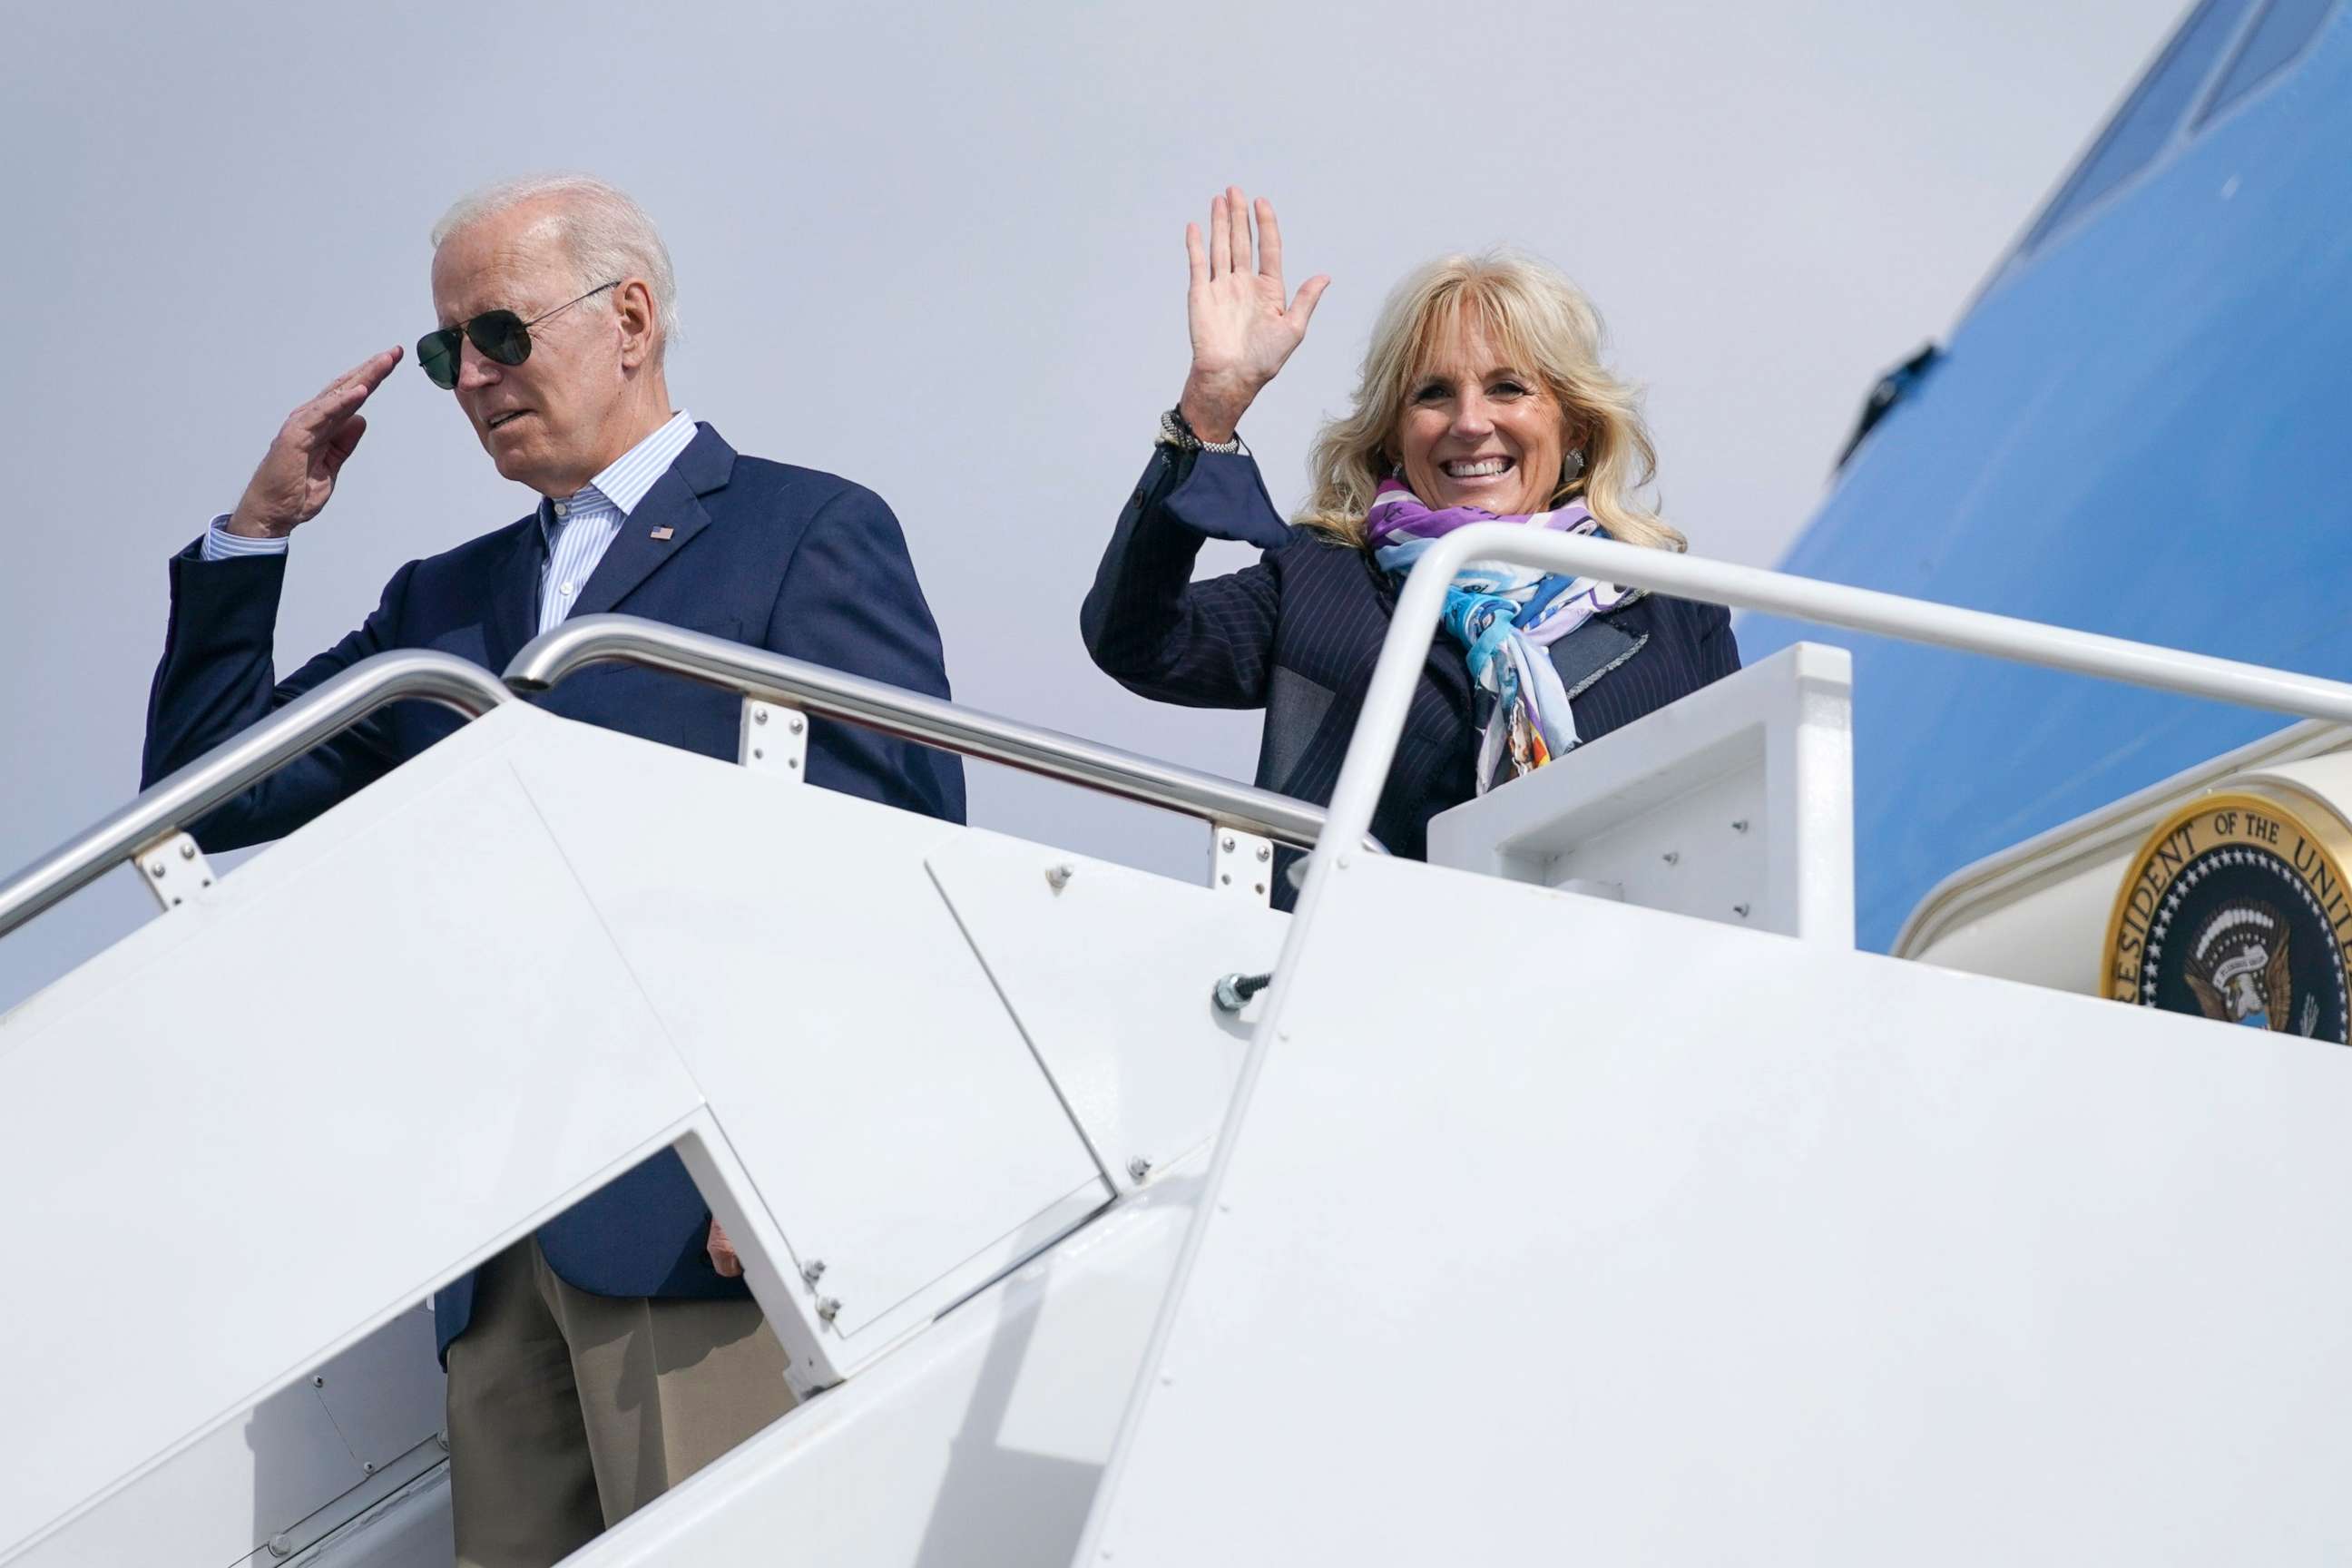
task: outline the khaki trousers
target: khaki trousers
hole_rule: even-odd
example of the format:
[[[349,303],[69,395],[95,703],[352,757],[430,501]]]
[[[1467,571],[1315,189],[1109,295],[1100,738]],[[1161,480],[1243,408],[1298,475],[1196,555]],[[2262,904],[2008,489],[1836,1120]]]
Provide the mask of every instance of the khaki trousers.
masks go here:
[[[786,1358],[754,1302],[601,1297],[572,1287],[552,1273],[534,1239],[527,1238],[493,1258],[478,1274],[470,1325],[447,1349],[447,1415],[457,1568],[546,1568],[793,1407],[784,1378]]]

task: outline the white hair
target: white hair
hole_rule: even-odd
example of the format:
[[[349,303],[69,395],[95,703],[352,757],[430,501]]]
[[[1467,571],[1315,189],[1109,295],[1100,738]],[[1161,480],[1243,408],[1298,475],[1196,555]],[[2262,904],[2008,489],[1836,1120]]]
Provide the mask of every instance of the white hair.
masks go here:
[[[588,290],[611,280],[641,278],[649,285],[655,303],[658,356],[676,339],[678,329],[675,279],[669,254],[651,219],[629,195],[605,182],[583,174],[541,174],[501,181],[471,192],[455,202],[434,226],[429,237],[436,251],[452,235],[481,220],[534,201],[554,202],[563,241],[578,275],[580,289]]]

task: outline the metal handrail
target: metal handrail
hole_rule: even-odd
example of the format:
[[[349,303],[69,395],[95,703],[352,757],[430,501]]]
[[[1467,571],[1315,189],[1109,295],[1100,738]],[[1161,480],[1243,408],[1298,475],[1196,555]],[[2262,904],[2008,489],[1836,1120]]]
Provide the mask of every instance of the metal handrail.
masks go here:
[[[1440,539],[1416,563],[1396,605],[1332,798],[1328,831],[1341,847],[1371,818],[1452,580],[1472,560],[1506,562],[1734,607],[1763,609],[1797,618],[2313,718],[2352,723],[2352,685],[2011,618],[1599,539],[1490,522],[1465,527]],[[1346,852],[1316,855],[1275,969],[1276,979],[1238,1069],[1121,1427],[1096,1495],[1112,1498],[1181,1312],[1209,1226],[1213,1224],[1269,1050],[1286,1035],[1287,983],[1314,934],[1319,904],[1350,866]],[[1103,1519],[1098,1508],[1081,1540],[1079,1557],[1087,1556]]]
[[[472,719],[513,698],[488,671],[449,654],[402,649],[362,659],[141,793],[134,800],[0,883],[0,937],[106,874],[115,865],[185,826],[296,758],[394,700],[431,700]]]
[[[1369,822],[1399,740],[1403,719],[1452,578],[1472,559],[1512,563],[1732,607],[1761,610],[1807,621],[2309,718],[2352,723],[2352,684],[1930,602],[1600,539],[1494,523],[1465,527],[1444,537],[1419,559],[1399,600],[1329,808],[1331,829],[1343,841],[1353,826]]]
[[[568,620],[526,644],[506,668],[506,684],[520,692],[545,691],[584,666],[614,661],[659,669],[741,694],[1073,784],[1303,848],[1311,848],[1325,831],[1327,813],[1309,804],[1178,765],[728,640],[633,616],[601,613]],[[1350,838],[1376,854],[1387,852],[1369,832],[1369,821]]]

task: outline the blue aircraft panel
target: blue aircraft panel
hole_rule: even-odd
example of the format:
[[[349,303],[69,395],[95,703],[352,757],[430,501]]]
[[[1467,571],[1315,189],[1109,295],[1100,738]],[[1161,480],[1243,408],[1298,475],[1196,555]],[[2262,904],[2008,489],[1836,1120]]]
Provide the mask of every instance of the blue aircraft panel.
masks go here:
[[[2212,0],[2197,9],[1933,361],[1871,430],[1782,567],[1801,574],[2352,679],[2352,7],[2283,0],[2258,6]],[[1855,654],[1857,909],[1860,940],[1883,948],[1926,890],[1958,867],[2282,725],[2283,718],[1839,632]],[[2150,101],[2164,101],[2174,127],[2131,126],[2134,147],[2158,150],[2110,180],[2119,130]],[[1809,633],[1784,620],[1748,617],[1740,637],[1751,660]],[[2200,61],[2187,89],[2179,61]]]

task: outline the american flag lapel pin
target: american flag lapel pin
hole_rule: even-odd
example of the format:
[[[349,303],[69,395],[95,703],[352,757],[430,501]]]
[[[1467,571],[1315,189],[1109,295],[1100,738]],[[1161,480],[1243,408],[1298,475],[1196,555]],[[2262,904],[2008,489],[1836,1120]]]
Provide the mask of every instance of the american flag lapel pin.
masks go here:
[[[670,540],[673,536],[674,531],[671,526],[664,526],[652,529],[650,536],[653,541],[663,542]]]

